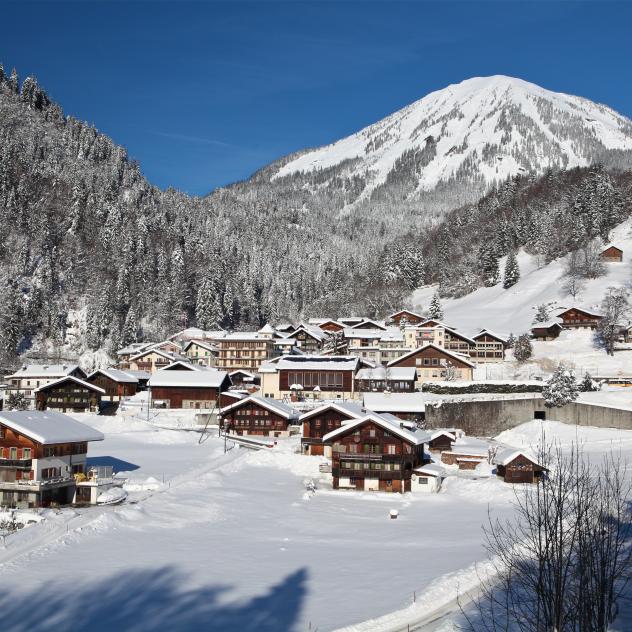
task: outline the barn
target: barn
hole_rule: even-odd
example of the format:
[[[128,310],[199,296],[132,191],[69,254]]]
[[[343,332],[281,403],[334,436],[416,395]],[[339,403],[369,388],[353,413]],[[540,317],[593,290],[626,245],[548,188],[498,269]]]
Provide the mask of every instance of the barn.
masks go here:
[[[497,476],[502,477],[505,483],[533,483],[540,479],[546,471],[546,468],[539,464],[533,456],[525,452],[509,447],[498,449],[492,461],[496,467]]]

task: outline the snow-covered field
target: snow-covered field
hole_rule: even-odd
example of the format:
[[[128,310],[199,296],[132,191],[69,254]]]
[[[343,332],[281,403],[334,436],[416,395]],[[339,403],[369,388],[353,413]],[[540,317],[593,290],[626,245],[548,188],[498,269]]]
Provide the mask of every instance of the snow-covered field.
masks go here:
[[[440,494],[398,495],[334,491],[322,480],[314,496],[305,491],[305,479],[319,480],[319,458],[295,454],[296,439],[284,441],[277,448],[255,452],[235,448],[224,454],[223,441],[214,436],[199,444],[197,434],[149,427],[140,421],[80,416],[106,434],[106,441],[91,445],[90,457],[128,471],[130,495],[124,506],[66,510],[9,537],[0,557],[3,592],[0,602],[4,630],[88,629],[93,630],[258,630],[332,630],[350,625],[350,630],[395,630],[428,614],[453,610],[457,586],[463,591],[476,583],[475,563],[483,560],[481,524],[485,524],[490,503],[496,516],[510,516],[514,489],[495,478],[476,480],[448,477]],[[580,428],[588,445],[603,450],[612,438],[628,455],[632,455],[632,432]],[[525,425],[500,438],[524,446],[540,437],[540,427]],[[553,435],[569,441],[575,428],[546,422]],[[388,519],[391,508],[400,511],[398,520]]]

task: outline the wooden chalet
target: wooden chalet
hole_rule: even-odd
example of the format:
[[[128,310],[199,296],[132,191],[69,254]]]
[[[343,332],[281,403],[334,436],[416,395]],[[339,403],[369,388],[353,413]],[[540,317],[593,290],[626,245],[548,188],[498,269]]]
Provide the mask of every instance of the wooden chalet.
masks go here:
[[[353,329],[378,329],[383,331],[387,331],[387,327],[382,323],[369,319],[364,319],[360,322],[349,326]]]
[[[236,402],[246,398],[248,394],[242,391],[234,390],[229,390],[220,392],[219,399],[219,404],[220,408],[224,408]]]
[[[150,399],[154,407],[196,409],[212,409],[218,404],[220,393],[228,389],[230,385],[230,379],[227,372],[209,369],[211,370],[161,370],[153,374],[149,381]]]
[[[345,325],[335,320],[328,319],[322,322],[317,325],[321,330],[332,333],[338,332],[342,331],[345,327]]]
[[[456,430],[452,429],[438,429],[430,431],[429,450],[439,452],[446,451],[450,451],[457,438]]]
[[[371,491],[406,492],[411,491],[411,477],[414,469],[424,464],[426,460],[424,446],[428,439],[427,433],[414,429],[410,430],[405,427],[405,423],[392,416],[383,416],[373,413],[350,422],[326,434],[322,442],[332,447],[332,473],[334,489],[353,489]]]
[[[546,472],[546,468],[541,465],[530,455],[524,452],[510,447],[506,447],[497,451],[493,459],[496,469],[497,476],[502,477],[505,483],[533,483],[538,481]]]
[[[297,423],[299,419],[299,412],[292,407],[276,400],[254,396],[249,396],[225,407],[220,410],[220,426],[226,434],[265,436],[286,437],[290,435],[290,426]]]
[[[505,352],[507,344],[507,339],[500,335],[485,329],[484,329],[471,338],[475,343],[475,347],[469,352],[473,361],[477,363],[502,362],[505,358]]]
[[[111,368],[106,369],[99,369],[90,374],[85,381],[101,388],[106,392],[101,399],[112,401],[120,401],[125,397],[130,397],[137,393],[139,379],[123,371]]]
[[[407,310],[401,310],[390,315],[387,320],[398,326],[402,326],[406,324],[411,325],[416,325],[420,324],[426,320],[423,316],[411,311]]]
[[[416,367],[388,367],[381,366],[373,368],[364,368],[359,370],[355,376],[355,388],[359,393],[368,392],[380,392],[387,391],[397,393],[410,392],[414,392],[417,379],[417,371]]]
[[[605,262],[611,263],[616,262],[622,262],[623,256],[623,251],[619,248],[613,245],[608,245],[600,254],[600,259]]]
[[[259,384],[260,380],[257,374],[240,369],[229,373],[232,385],[236,388],[252,388]]]
[[[359,403],[353,402],[331,402],[300,415],[299,421],[302,425],[302,436],[301,440],[302,452],[309,455],[323,455],[331,459],[331,446],[325,446],[322,440],[324,435],[340,427],[346,422],[364,417],[367,413],[366,409]]]
[[[471,355],[476,348],[477,344],[475,340],[451,328],[444,327],[444,346],[447,350],[467,355]]]
[[[596,329],[601,321],[602,317],[601,315],[586,309],[576,307],[572,307],[557,314],[557,318],[561,319],[563,327],[567,329],[583,329],[587,328],[592,329]]]
[[[295,331],[287,335],[287,338],[296,340],[296,343],[300,350],[305,353],[314,353],[319,351],[323,346],[328,334],[317,326],[300,324]]]
[[[433,381],[449,379],[472,381],[474,364],[465,356],[433,344],[428,344],[422,347],[415,349],[388,363],[387,368],[400,367],[417,367],[417,382],[422,383],[428,381]]]
[[[72,376],[67,376],[40,387],[34,391],[37,411],[57,410],[63,413],[68,412],[99,412],[102,396],[106,394],[104,389],[96,385]]]
[[[559,321],[550,321],[543,323],[538,323],[531,328],[531,334],[534,339],[547,341],[556,339],[564,328]]]
[[[66,415],[51,411],[10,411],[0,413],[0,507],[39,507],[54,504],[67,504],[73,501],[76,487],[75,476],[86,472],[88,442],[104,440],[103,434]]]

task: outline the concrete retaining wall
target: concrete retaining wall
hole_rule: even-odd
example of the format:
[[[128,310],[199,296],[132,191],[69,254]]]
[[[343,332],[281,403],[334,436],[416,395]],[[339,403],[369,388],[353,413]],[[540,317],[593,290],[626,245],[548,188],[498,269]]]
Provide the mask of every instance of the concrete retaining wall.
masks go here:
[[[528,399],[502,399],[494,400],[442,402],[440,406],[426,405],[425,416],[426,423],[429,428],[456,427],[464,430],[468,436],[492,436],[536,418],[536,412],[544,415],[546,419],[551,419],[565,423],[601,427],[612,427],[632,430],[632,411],[582,403],[573,403],[561,408],[546,408],[541,397],[536,396]]]

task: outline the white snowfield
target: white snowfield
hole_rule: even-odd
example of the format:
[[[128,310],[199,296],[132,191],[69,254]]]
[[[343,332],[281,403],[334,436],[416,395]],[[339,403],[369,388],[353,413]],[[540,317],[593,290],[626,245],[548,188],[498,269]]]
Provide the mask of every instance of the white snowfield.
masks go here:
[[[242,631],[273,632],[315,630],[405,630],[408,624],[452,616],[457,593],[476,590],[477,575],[486,568],[474,565],[484,560],[481,526],[486,522],[489,503],[494,517],[510,516],[514,489],[493,476],[477,480],[449,476],[440,494],[406,495],[333,491],[320,477],[320,458],[296,455],[297,440],[280,441],[276,448],[254,452],[234,448],[224,455],[223,441],[214,436],[199,444],[197,434],[152,428],[140,421],[82,415],[81,419],[105,433],[105,441],[91,446],[90,458],[127,473],[127,504],[61,512],[7,539],[6,548],[0,550],[0,569],[5,587],[2,599],[3,630],[31,631],[68,629],[161,631],[168,620],[170,630]],[[599,450],[605,449],[610,434],[627,455],[632,455],[632,433],[582,428],[589,446],[598,435]],[[540,438],[540,426],[527,424],[500,438],[521,448]],[[544,422],[566,442],[574,428]],[[314,480],[318,489],[314,495],[306,490],[306,482]],[[394,508],[400,513],[395,521],[388,516]]]
[[[488,184],[505,180],[507,176],[530,170],[542,172],[549,168],[585,166],[591,162],[584,146],[568,133],[570,129],[581,130],[594,141],[600,142],[605,149],[632,149],[632,125],[628,119],[609,108],[580,97],[550,91],[520,79],[505,76],[475,77],[431,93],[376,123],[348,137],[326,146],[303,153],[280,168],[275,177],[336,166],[346,160],[360,159],[359,164],[351,166],[350,174],[372,175],[365,194],[386,180],[387,175],[405,151],[427,147],[427,138],[432,137],[436,143],[436,153],[419,174],[418,190],[431,190],[441,182],[446,182],[471,160],[478,165],[478,175]],[[521,116],[521,125],[514,124],[508,135],[501,122]],[[484,147],[492,150],[490,159],[484,158]]]

